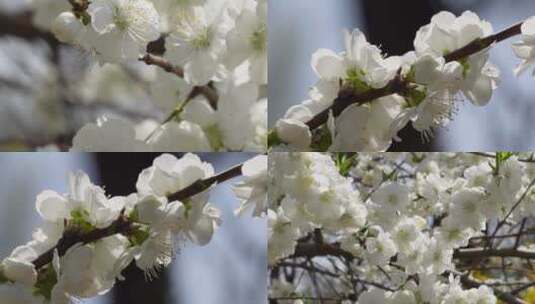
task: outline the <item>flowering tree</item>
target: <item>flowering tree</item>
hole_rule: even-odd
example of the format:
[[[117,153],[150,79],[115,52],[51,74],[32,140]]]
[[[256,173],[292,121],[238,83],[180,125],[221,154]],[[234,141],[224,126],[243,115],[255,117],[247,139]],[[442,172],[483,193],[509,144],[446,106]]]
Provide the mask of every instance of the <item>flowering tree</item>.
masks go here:
[[[50,45],[41,52],[34,52],[17,40],[4,41],[7,55],[12,57],[13,66],[28,75],[21,76],[15,72],[6,79],[0,76],[0,83],[6,82],[9,91],[22,90],[28,99],[37,101],[33,122],[41,122],[42,139],[29,138],[29,134],[16,134],[25,147],[93,151],[265,151],[267,135],[267,2],[263,0],[195,0],[181,1],[159,0],[31,0],[31,20],[33,27],[15,18],[6,26],[13,27],[11,34],[21,37],[40,37]],[[78,129],[79,121],[68,122],[75,106],[97,110],[98,119]],[[28,61],[33,70],[25,71]],[[71,46],[59,45],[56,39]]]
[[[279,152],[270,154],[269,175],[268,232],[269,245],[268,254],[270,277],[270,303],[358,303],[362,304],[391,303],[449,304],[454,303],[479,304],[500,303],[531,303],[535,290],[533,281],[535,252],[533,234],[535,227],[535,161],[532,154],[496,153],[362,153],[355,154],[288,153]]]
[[[103,189],[93,184],[84,172],[75,172],[70,177],[70,192],[63,195],[47,189],[36,197],[36,208],[45,223],[33,235],[33,240],[17,248],[0,263],[0,300],[12,304],[45,303],[61,304],[104,294],[112,288],[116,280],[125,280],[121,273],[133,260],[149,279],[157,275],[158,270],[170,264],[176,247],[188,241],[201,246],[208,244],[217,228],[222,224],[219,210],[209,203],[210,190],[218,184],[239,176],[244,178],[233,187],[236,196],[242,203],[235,215],[251,214],[258,217],[267,203],[267,156],[261,155],[218,174],[214,174],[214,169],[209,163],[203,162],[194,154],[187,154],[180,159],[168,154],[164,154],[154,160],[153,166],[141,171],[136,184],[137,192],[125,197],[107,197]]]
[[[350,151],[385,151],[391,146],[392,140],[400,140],[396,134],[409,123],[427,139],[433,134],[433,130],[447,124],[453,117],[460,102],[465,98],[478,107],[488,103],[499,81],[500,72],[489,60],[489,52],[495,44],[521,34],[521,40],[513,43],[513,51],[522,61],[514,71],[518,76],[533,64],[534,50],[535,17],[495,33],[490,23],[480,19],[476,14],[468,11],[458,17],[448,12],[440,12],[433,17],[430,23],[419,29],[414,40],[414,50],[400,56],[385,56],[378,47],[370,44],[358,29],[345,33],[345,51],[340,53],[322,48],[312,55],[311,65],[319,79],[316,85],[310,90],[309,99],[289,109],[284,117],[278,121],[269,135],[269,145],[276,150]]]

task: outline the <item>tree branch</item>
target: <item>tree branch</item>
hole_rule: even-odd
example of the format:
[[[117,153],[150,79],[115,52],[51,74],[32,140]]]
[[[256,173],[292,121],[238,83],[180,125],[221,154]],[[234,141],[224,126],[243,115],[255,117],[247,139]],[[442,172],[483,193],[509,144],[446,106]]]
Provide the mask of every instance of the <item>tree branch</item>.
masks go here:
[[[107,237],[117,234],[123,234],[128,235],[135,223],[131,221],[125,216],[123,211],[118,218],[107,227],[92,230],[88,232],[84,232],[79,230],[66,230],[61,238],[55,246],[42,254],[32,262],[37,270],[48,264],[52,261],[55,250],[58,250],[59,256],[63,256],[69,248],[79,243],[85,244],[94,242]],[[211,186],[217,183],[221,183],[233,178],[241,175],[241,169],[244,164],[239,164],[214,176],[202,180],[198,180],[189,186],[175,193],[168,196],[169,201],[184,200],[206,190]]]
[[[351,253],[344,250],[340,248],[339,244],[331,244],[325,243],[321,244],[313,243],[298,243],[296,246],[295,251],[291,258],[301,257],[305,257],[310,258],[321,256],[328,256],[343,257],[350,260],[354,259],[354,257]]]
[[[200,193],[206,190],[217,183],[221,183],[241,175],[241,171],[243,164],[239,164],[219,174],[203,180],[199,180],[195,182],[189,186],[175,193],[168,196],[169,201],[174,201],[176,200],[181,201]]]
[[[154,65],[159,67],[166,71],[166,72],[174,74],[180,78],[184,78],[184,72],[182,68],[181,67],[172,65],[172,64],[162,57],[151,54],[146,54],[146,55],[140,58],[139,60],[147,64],[148,65]]]
[[[355,257],[352,254],[342,249],[336,244],[330,244],[302,243],[298,243],[294,253],[290,258],[302,257],[311,258],[321,256],[329,256],[344,257],[348,259],[352,259]],[[489,257],[516,257],[526,259],[535,259],[535,252],[529,252],[516,249],[481,249],[477,249],[457,250],[454,254],[454,258],[459,259],[471,259]],[[496,288],[489,286],[494,292],[497,297],[503,301],[510,304],[527,304],[510,293],[504,292]],[[488,285],[477,282],[465,275],[453,273],[461,277],[461,281],[467,288],[477,288],[482,285]]]
[[[507,220],[521,203],[522,203],[524,199],[527,195],[533,186],[535,186],[535,177],[530,183],[526,189],[521,196],[509,211],[504,218],[504,219],[499,222],[491,236],[494,237],[498,232],[505,224]]]
[[[493,44],[497,43],[517,35],[521,35],[521,28],[523,21],[510,27],[498,33],[489,36],[484,38],[478,39],[459,49],[444,56],[446,62],[457,61],[479,52],[487,48]]]
[[[45,252],[32,262],[37,270],[43,267],[52,261],[55,250],[58,250],[59,256],[63,256],[69,248],[79,243],[85,244],[97,241],[104,238],[118,233],[127,234],[132,227],[133,223],[125,216],[123,211],[117,220],[116,220],[107,227],[93,230],[85,233],[78,230],[72,231],[66,230],[64,234],[55,247],[52,248]]]
[[[474,248],[468,249],[460,249],[455,251],[453,257],[455,259],[473,259],[491,257],[506,257],[527,259],[531,259],[535,260],[535,252],[525,251],[513,248],[509,249],[496,249]],[[321,256],[327,256],[344,257],[350,259],[356,258],[351,253],[341,249],[339,245],[335,243],[331,244],[327,243],[320,244],[314,243],[298,243],[296,246],[295,251],[291,258],[302,257],[311,258]]]
[[[468,249],[456,250],[453,255],[453,259],[480,259],[490,257],[506,257],[528,259],[535,259],[535,252],[525,251],[513,248],[509,249],[491,249],[477,248]]]
[[[487,286],[492,289],[495,295],[501,300],[506,303],[511,304],[527,304],[526,302],[516,297],[510,293],[504,292],[492,286],[490,286],[486,284],[477,282],[478,281],[473,280],[466,275],[465,275],[454,273],[455,274],[460,276],[461,282],[465,287],[470,288],[478,288],[483,285]]]
[[[148,53],[139,59],[141,61],[148,65],[152,65],[157,66],[161,68],[165,71],[169,73],[173,74],[180,78],[184,78],[184,71],[182,67],[176,66],[172,64],[167,60],[163,57]],[[214,88],[210,82],[209,84],[202,86],[196,86],[192,89],[192,93],[189,95],[196,94],[193,97],[200,95],[204,96],[210,103],[215,110],[217,108],[217,104],[219,97],[217,92]]]
[[[398,75],[383,88],[373,89],[368,90],[362,93],[356,94],[353,92],[347,92],[341,91],[338,97],[334,100],[332,105],[328,108],[316,115],[305,124],[312,130],[316,129],[322,125],[327,121],[330,111],[333,111],[334,117],[339,116],[348,106],[355,104],[362,104],[390,95],[400,93],[407,89],[408,83],[402,79],[398,72]],[[473,41],[464,47],[450,53],[444,57],[447,62],[458,60],[477,53],[487,48],[493,44],[520,34],[521,22],[493,35]]]

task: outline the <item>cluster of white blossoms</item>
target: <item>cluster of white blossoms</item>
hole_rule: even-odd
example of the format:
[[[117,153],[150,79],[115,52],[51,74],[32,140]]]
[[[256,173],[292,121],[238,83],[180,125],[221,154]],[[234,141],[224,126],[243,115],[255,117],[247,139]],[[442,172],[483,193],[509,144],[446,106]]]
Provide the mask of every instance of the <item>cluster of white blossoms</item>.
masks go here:
[[[308,100],[289,109],[283,118],[277,122],[270,136],[270,145],[279,149],[322,151],[386,151],[391,145],[393,140],[400,140],[396,134],[409,123],[427,139],[431,136],[436,128],[446,125],[453,117],[459,104],[465,98],[477,106],[484,106],[490,101],[493,91],[499,82],[500,72],[489,60],[489,52],[494,43],[504,40],[503,36],[494,36],[492,25],[481,19],[474,13],[467,11],[458,17],[448,12],[441,12],[432,17],[431,22],[418,30],[414,42],[414,50],[400,56],[385,56],[379,48],[369,43],[361,31],[345,32],[345,51],[340,53],[325,49],[318,50],[312,56],[311,65],[319,80],[310,91]],[[515,55],[524,60],[514,73],[518,74],[535,62],[535,18],[530,18],[521,25],[522,41],[513,45]],[[347,103],[374,90],[380,90],[377,96],[368,100],[357,100],[337,113],[331,108],[328,119],[323,119],[320,128],[306,124],[313,118],[341,102]],[[506,38],[516,35],[510,29]],[[520,26],[511,28],[520,34]]]
[[[370,304],[377,303],[444,303],[495,304],[497,300],[492,288],[485,284],[503,282],[502,260],[491,253],[503,252],[502,257],[513,257],[507,263],[521,269],[526,263],[510,252],[522,252],[522,256],[535,258],[535,244],[531,238],[515,237],[533,228],[524,218],[535,216],[535,165],[530,155],[516,155],[502,152],[495,155],[480,155],[457,153],[361,153],[351,156],[345,154],[293,153],[273,153],[269,165],[268,227],[269,247],[268,254],[271,273],[270,297],[280,303],[305,303],[308,298],[340,299],[350,303]],[[531,282],[530,276],[520,272],[511,275],[520,286]],[[504,239],[501,235],[514,235]],[[471,282],[467,287],[465,279]]]
[[[71,90],[89,92],[112,100],[118,95],[133,98],[116,103],[121,108],[138,100],[149,99],[156,105],[162,116],[143,120],[115,116],[108,113],[79,130],[73,140],[72,150],[96,151],[265,151],[267,142],[267,0],[210,0],[188,1],[153,0],[34,0],[32,5],[34,10],[34,24],[40,28],[51,31],[60,40],[88,53],[103,67],[93,68],[89,79],[83,79],[73,84]],[[118,72],[112,79],[107,67],[112,64],[142,83],[136,86],[132,85],[132,77],[122,77],[121,81],[133,91],[144,89],[144,95],[118,90]],[[100,74],[113,84],[87,82]],[[159,46],[158,56],[151,55],[151,43]],[[87,100],[83,94],[74,94],[71,99]],[[99,92],[103,86],[111,87],[107,95]]]
[[[269,183],[268,236],[269,240],[268,257],[269,263],[273,264],[279,259],[292,254],[298,238],[312,231],[317,227],[325,227],[329,229],[355,231],[361,228],[365,223],[367,211],[350,179],[340,175],[334,161],[327,155],[311,153],[291,153],[275,152],[270,155],[269,174]]]
[[[25,245],[18,247],[0,263],[0,298],[2,303],[19,304],[39,303],[66,304],[76,299],[85,299],[104,294],[112,288],[117,280],[125,280],[121,273],[132,261],[150,277],[157,275],[158,270],[170,264],[175,250],[187,241],[202,246],[208,243],[221,223],[220,211],[208,202],[210,191],[215,184],[179,199],[172,199],[173,195],[201,180],[205,180],[214,176],[214,168],[194,154],[187,154],[179,159],[169,154],[163,154],[154,160],[153,165],[140,173],[136,186],[137,192],[125,197],[108,197],[100,186],[92,184],[88,176],[82,172],[72,173],[69,179],[70,191],[66,195],[47,190],[37,196],[36,208],[45,223],[33,233],[33,239]],[[245,205],[258,205],[257,210],[266,204],[267,160],[265,156],[258,156],[246,162],[241,169],[244,179],[236,185],[237,198]],[[40,260],[48,254],[50,259],[44,263]],[[261,216],[266,211],[257,211],[254,215]]]

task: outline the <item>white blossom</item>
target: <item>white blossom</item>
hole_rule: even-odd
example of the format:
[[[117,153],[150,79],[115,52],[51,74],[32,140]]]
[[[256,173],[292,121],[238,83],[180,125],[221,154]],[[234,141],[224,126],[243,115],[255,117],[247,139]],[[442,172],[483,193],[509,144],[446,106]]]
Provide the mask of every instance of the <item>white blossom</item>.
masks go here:
[[[192,12],[180,13],[175,17],[176,21],[172,28],[171,35],[166,41],[166,46],[168,50],[170,59],[176,64],[183,65],[185,74],[185,78],[188,82],[202,85],[207,83],[218,74],[220,67],[220,61],[226,47],[225,42],[225,36],[228,26],[224,23],[228,22],[225,16],[222,12],[209,12],[205,7],[197,6],[192,8]]]
[[[237,197],[242,200],[241,206],[236,210],[236,214],[242,215],[247,210],[253,208],[253,216],[259,216],[266,211],[267,205],[267,189],[268,175],[267,171],[268,161],[267,156],[262,155],[254,158],[244,163],[242,169],[242,173],[245,180],[239,183],[234,186],[233,190]]]
[[[513,51],[517,57],[523,60],[514,71],[515,75],[519,76],[535,63],[535,17],[531,17],[524,22],[521,26],[522,40],[513,44]]]
[[[98,34],[94,46],[97,52],[104,61],[110,61],[137,60],[140,55],[145,53],[145,50],[148,43],[155,40],[160,36],[159,25],[159,16],[152,2],[145,0],[97,0],[91,2],[88,9],[88,13],[91,17],[91,24],[93,28]]]

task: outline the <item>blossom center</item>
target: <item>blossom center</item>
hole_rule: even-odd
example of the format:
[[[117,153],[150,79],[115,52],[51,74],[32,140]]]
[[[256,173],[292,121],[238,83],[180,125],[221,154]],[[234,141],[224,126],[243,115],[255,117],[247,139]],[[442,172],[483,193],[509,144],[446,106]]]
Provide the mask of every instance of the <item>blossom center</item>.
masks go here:
[[[213,32],[210,27],[206,27],[196,36],[192,39],[191,43],[194,48],[198,50],[208,49],[211,45],[212,38],[213,36]]]
[[[369,85],[364,81],[365,76],[365,72],[362,70],[358,68],[351,68],[346,71],[346,78],[344,82],[345,84],[351,88],[357,93],[366,91],[370,89]]]
[[[124,31],[128,28],[140,18],[139,16],[142,16],[143,12],[136,6],[131,3],[129,3],[121,7],[115,7],[114,12],[114,22],[117,27],[122,31]]]

